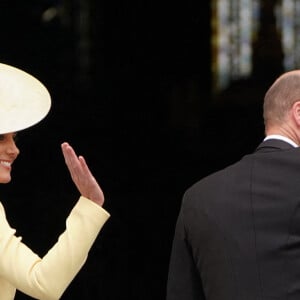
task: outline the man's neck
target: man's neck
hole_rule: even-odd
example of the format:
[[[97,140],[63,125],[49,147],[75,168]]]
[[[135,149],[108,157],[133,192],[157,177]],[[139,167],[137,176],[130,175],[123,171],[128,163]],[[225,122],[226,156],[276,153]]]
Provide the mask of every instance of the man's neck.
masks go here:
[[[271,139],[276,139],[284,141],[290,144],[294,147],[299,147],[299,145],[298,145],[291,139],[285,136],[278,134],[270,134],[265,137],[264,141]]]

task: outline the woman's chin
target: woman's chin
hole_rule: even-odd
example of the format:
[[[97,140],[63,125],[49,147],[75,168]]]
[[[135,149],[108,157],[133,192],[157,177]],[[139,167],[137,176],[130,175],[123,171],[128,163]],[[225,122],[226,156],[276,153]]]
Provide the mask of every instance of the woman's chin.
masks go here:
[[[11,176],[7,177],[3,178],[5,177],[0,177],[0,184],[5,184],[10,182],[11,181],[11,177],[9,177]]]

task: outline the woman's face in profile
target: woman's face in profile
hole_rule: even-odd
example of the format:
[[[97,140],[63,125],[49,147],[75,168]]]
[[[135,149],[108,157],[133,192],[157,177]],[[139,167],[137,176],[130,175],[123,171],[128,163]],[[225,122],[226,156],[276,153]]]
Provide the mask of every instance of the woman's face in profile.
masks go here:
[[[17,157],[19,153],[20,152],[15,143],[16,133],[8,133],[4,134],[0,134],[0,183],[6,183],[10,182],[11,178],[11,173],[12,165],[14,161]]]

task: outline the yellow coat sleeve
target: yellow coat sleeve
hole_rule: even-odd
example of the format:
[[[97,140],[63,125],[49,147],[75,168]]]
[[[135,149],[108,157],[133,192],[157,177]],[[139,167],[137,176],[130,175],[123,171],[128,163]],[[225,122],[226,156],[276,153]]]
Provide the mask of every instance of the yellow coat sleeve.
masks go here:
[[[80,197],[67,219],[65,231],[59,236],[58,240],[45,256],[41,258],[30,249],[21,241],[21,237],[15,235],[15,229],[11,228],[6,220],[4,208],[0,202],[0,300],[13,300],[17,289],[36,299],[47,300],[55,300],[59,299],[67,287],[81,268],[86,260],[88,253],[98,234],[103,226],[110,216],[108,212],[88,199]]]

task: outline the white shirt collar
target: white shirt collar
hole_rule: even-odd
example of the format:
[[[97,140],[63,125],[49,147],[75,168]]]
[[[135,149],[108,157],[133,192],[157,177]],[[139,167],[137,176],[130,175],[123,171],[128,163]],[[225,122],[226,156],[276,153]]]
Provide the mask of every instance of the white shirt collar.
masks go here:
[[[286,137],[281,135],[273,134],[274,135],[269,135],[265,137],[264,141],[271,139],[276,139],[284,141],[290,144],[294,147],[299,147],[295,142],[290,139]]]

